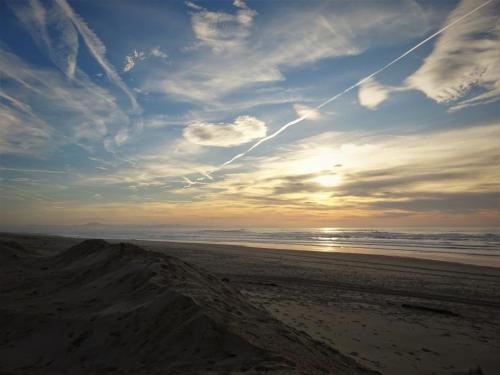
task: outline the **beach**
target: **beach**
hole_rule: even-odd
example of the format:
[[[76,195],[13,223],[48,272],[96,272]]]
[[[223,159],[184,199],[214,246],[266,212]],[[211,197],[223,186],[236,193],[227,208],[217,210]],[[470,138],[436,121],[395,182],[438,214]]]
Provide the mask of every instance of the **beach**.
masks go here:
[[[127,241],[147,250],[172,256],[199,268],[241,293],[248,302],[260,310],[264,310],[281,323],[350,358],[367,368],[385,374],[459,374],[476,373],[495,374],[500,364],[500,268],[495,268],[411,258],[336,252],[332,253],[279,249],[253,248],[233,245],[180,243],[153,241]],[[82,241],[83,239],[47,236],[1,234],[1,240],[14,241],[41,254],[57,254]],[[125,242],[120,239],[109,243]]]
[[[245,292],[249,298],[289,325],[302,329],[316,339],[328,343],[344,353],[351,355],[362,363],[385,374],[450,374],[480,367],[487,374],[495,374],[500,364],[500,269],[411,258],[345,253],[323,253],[292,250],[260,249],[232,246],[150,242],[140,241],[141,246],[156,251],[162,251],[203,267],[215,274],[227,278]],[[433,312],[419,307],[439,308],[445,311]]]

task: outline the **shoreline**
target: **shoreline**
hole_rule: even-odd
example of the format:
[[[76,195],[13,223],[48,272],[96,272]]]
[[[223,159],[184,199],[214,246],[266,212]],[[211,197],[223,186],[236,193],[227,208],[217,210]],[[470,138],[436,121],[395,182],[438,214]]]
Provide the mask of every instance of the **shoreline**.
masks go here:
[[[500,255],[460,253],[445,252],[441,251],[406,249],[404,250],[396,248],[392,249],[385,249],[374,247],[339,246],[331,247],[319,245],[284,243],[256,242],[234,241],[174,240],[176,241],[151,238],[129,237],[76,235],[72,234],[51,234],[31,232],[0,232],[0,235],[27,236],[52,237],[72,239],[87,239],[98,238],[116,242],[117,241],[145,242],[175,244],[189,244],[209,246],[228,246],[239,247],[258,251],[267,250],[284,252],[289,251],[310,253],[333,254],[348,254],[368,256],[378,256],[416,260],[426,260],[434,262],[440,262],[500,269]]]
[[[24,228],[0,230],[5,233],[30,233],[34,235],[56,235],[80,238],[99,238],[113,240],[139,240],[161,242],[213,244],[220,245],[241,246],[257,249],[270,249],[335,253],[345,253],[388,256],[449,262],[489,267],[500,268],[500,233],[497,228],[485,227],[461,227],[457,228],[441,227],[432,229],[423,227],[407,228],[274,228],[232,228],[226,229],[206,227],[189,228],[179,227],[178,231],[173,228],[136,227],[102,226],[89,224],[81,227],[48,226],[47,228]]]
[[[500,255],[494,255],[462,253],[440,252],[417,250],[388,249],[348,246],[344,246],[330,247],[318,245],[272,243],[264,242],[241,242],[219,241],[215,242],[195,241],[175,241],[156,239],[136,238],[127,240],[134,241],[144,241],[174,243],[179,243],[211,245],[240,246],[250,249],[259,250],[261,249],[283,251],[296,251],[315,252],[329,254],[347,254],[370,255],[375,255],[399,258],[419,259],[426,260],[484,267],[500,268]],[[109,240],[120,240],[115,238],[109,238]]]

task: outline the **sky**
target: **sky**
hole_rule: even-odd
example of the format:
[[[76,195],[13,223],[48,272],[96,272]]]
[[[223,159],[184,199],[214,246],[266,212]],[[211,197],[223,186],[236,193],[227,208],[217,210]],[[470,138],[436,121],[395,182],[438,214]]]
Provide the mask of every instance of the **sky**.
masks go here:
[[[0,225],[109,223],[118,224],[165,224],[232,227],[500,226],[500,0],[426,1],[405,0],[313,1],[176,1],[88,0],[84,1],[0,0]]]

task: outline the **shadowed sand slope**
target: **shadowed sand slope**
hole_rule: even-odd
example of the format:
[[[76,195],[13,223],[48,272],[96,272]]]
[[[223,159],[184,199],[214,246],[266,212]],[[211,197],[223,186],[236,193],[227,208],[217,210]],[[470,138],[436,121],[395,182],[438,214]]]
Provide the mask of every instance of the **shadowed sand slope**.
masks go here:
[[[38,254],[35,251],[27,249],[22,245],[15,241],[7,240],[0,240],[0,262],[9,262],[20,258],[33,256]]]
[[[17,374],[98,374],[103,373],[160,374],[367,374],[372,372],[361,367],[351,359],[272,318],[268,313],[250,304],[243,295],[216,278],[178,259],[161,254],[147,251],[130,244],[110,244],[101,240],[87,240],[54,257],[28,257],[23,248],[14,243],[0,243],[2,254],[8,254],[6,262],[2,260],[0,268],[0,373]]]

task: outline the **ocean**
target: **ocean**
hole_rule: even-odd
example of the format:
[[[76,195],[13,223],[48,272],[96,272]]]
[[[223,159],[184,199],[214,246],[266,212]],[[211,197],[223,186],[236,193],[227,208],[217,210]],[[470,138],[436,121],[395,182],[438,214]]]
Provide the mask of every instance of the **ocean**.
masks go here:
[[[23,232],[54,234],[69,236],[102,238],[107,239],[129,239],[163,241],[231,244],[255,247],[332,252],[348,252],[400,256],[457,262],[471,264],[500,267],[500,228],[448,228],[444,227],[424,228],[224,228],[199,228],[175,226],[148,226],[87,224],[80,226],[41,226],[24,228]]]

